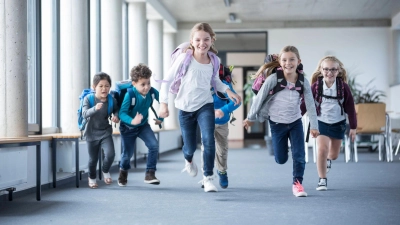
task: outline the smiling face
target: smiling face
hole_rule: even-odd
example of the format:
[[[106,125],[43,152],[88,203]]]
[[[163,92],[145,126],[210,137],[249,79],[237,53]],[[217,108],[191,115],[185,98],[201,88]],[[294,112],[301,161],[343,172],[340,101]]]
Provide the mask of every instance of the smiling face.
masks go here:
[[[144,96],[145,95],[148,93],[151,87],[150,80],[150,78],[139,78],[137,82],[133,81],[132,80],[132,85],[136,88],[139,93]]]
[[[284,52],[280,55],[279,62],[284,72],[284,74],[288,75],[295,74],[296,72],[297,67],[300,63],[301,61],[294,52]]]
[[[321,63],[320,70],[321,74],[323,75],[325,82],[329,84],[333,84],[335,81],[339,73],[339,65],[337,62],[329,60],[325,60]]]
[[[213,40],[211,36],[208,32],[201,30],[194,32],[191,40],[191,44],[194,48],[194,50],[196,53],[205,54],[209,51],[213,43]]]
[[[110,90],[111,85],[110,84],[108,80],[104,79],[102,81],[101,79],[97,85],[93,87],[95,91],[95,97],[101,100],[106,100],[107,98],[107,96]]]

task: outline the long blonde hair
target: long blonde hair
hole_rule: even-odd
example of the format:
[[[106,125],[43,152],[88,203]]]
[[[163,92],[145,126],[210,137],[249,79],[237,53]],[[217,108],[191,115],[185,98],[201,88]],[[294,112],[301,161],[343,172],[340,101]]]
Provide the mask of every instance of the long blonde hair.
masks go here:
[[[215,46],[216,36],[216,34],[208,23],[196,23],[193,28],[191,30],[190,39],[191,41],[193,37],[195,32],[200,31],[204,31],[210,34],[212,41],[212,46],[211,46],[209,51],[210,51],[216,54],[218,53],[218,51]],[[191,42],[188,48],[194,51],[195,49]]]
[[[268,62],[262,65],[256,73],[256,74],[251,77],[253,79],[254,79],[261,75],[265,76],[266,79],[272,72],[274,68],[280,67],[280,63],[279,63],[281,55],[284,53],[290,52],[294,53],[297,57],[299,60],[300,58],[299,52],[298,49],[294,46],[289,46],[291,45],[283,47],[278,55],[272,55],[272,59],[271,62]]]
[[[342,62],[337,58],[334,56],[329,55],[322,58],[319,62],[315,72],[313,74],[311,80],[311,84],[315,83],[317,81],[318,77],[323,77],[322,73],[321,72],[322,67],[321,66],[324,61],[329,61],[336,62],[339,66],[339,73],[337,76],[337,77],[341,77],[344,82],[347,83],[347,73]]]

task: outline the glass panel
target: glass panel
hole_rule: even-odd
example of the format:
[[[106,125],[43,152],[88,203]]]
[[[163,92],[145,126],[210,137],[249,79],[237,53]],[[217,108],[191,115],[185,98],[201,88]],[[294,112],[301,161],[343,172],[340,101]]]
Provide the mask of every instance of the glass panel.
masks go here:
[[[28,68],[27,72],[28,78],[28,123],[37,123],[36,114],[37,104],[36,97],[37,99],[36,92],[36,79],[37,81],[36,72],[36,25],[35,0],[28,0],[27,19],[27,36],[28,34],[27,43],[27,64]]]

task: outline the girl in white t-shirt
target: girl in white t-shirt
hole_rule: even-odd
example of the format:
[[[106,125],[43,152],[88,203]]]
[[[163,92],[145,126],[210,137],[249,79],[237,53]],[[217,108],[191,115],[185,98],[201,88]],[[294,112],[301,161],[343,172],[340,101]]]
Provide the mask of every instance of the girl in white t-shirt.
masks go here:
[[[203,171],[203,183],[205,192],[215,192],[217,189],[212,182],[215,154],[215,140],[214,136],[215,122],[215,118],[212,94],[210,90],[210,83],[217,91],[225,93],[237,104],[241,103],[241,97],[230,90],[228,86],[222,83],[219,78],[218,71],[214,69],[219,67],[219,58],[215,55],[217,52],[214,45],[216,36],[209,24],[205,23],[198,23],[192,28],[190,38],[190,44],[186,51],[178,56],[174,62],[166,75],[160,89],[160,100],[159,117],[164,118],[169,117],[168,102],[168,89],[177,94],[175,100],[175,107],[179,109],[179,120],[184,144],[182,149],[185,160],[185,167],[183,171],[187,171],[193,177],[197,175],[197,167],[194,161],[192,161],[194,153],[197,147],[196,138],[196,132],[197,124],[200,128],[204,150],[203,158],[204,162]],[[186,71],[182,73],[181,66],[187,66]]]

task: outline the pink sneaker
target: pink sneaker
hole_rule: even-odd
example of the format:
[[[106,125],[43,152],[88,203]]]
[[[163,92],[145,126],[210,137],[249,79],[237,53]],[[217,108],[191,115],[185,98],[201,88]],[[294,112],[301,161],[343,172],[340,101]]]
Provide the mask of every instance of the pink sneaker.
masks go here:
[[[293,193],[296,197],[307,197],[307,193],[305,192],[303,187],[301,183],[298,181],[296,181],[293,185],[292,189]]]

